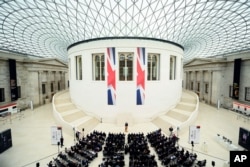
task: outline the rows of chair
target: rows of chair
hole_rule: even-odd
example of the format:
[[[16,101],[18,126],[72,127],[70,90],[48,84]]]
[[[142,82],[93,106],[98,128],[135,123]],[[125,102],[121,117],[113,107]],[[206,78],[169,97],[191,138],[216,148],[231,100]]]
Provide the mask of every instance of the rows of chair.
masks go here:
[[[147,140],[143,133],[135,133],[133,134],[128,134],[128,144],[125,149],[129,154],[129,167],[149,167],[147,166],[153,167],[157,167],[157,163],[155,159],[155,155],[151,155],[150,152]]]
[[[106,143],[103,150],[103,162],[98,166],[101,167],[122,167],[125,165],[124,156],[125,135],[126,134],[119,133],[117,134],[113,133],[109,133],[107,139],[106,138]]]
[[[199,161],[197,160],[197,156],[195,153],[191,153],[183,148],[180,148],[177,143],[179,139],[175,135],[171,135],[168,137],[161,133],[161,128],[157,130],[152,132],[146,135],[149,141],[149,142],[156,152],[160,161],[161,161],[162,165],[166,167],[190,167],[195,165],[201,167],[206,165],[206,160]]]
[[[60,152],[56,158],[55,157],[54,161],[56,165],[56,166],[61,167],[81,167],[81,164],[77,158],[69,157],[64,153]]]
[[[98,152],[102,151],[103,155],[102,161],[99,165],[99,167],[125,167],[125,155],[129,155],[129,161],[127,165],[130,167],[157,167],[157,163],[156,158],[158,158],[163,166],[168,167],[194,167],[192,166],[201,167],[206,166],[206,160],[197,160],[197,156],[196,153],[191,153],[183,148],[179,147],[178,142],[178,137],[174,135],[167,136],[162,133],[160,129],[148,133],[146,136],[142,133],[131,133],[127,134],[127,139],[125,133],[108,133],[106,138],[106,133],[102,132],[94,131],[86,136],[78,140],[77,143],[69,148],[65,148],[65,152],[60,152],[57,157],[52,160],[48,165],[50,167],[88,167],[91,162],[98,156]],[[155,150],[156,155],[152,154],[150,150],[150,146]]]
[[[50,167],[88,167],[90,163],[91,162],[98,156],[98,152],[101,151],[106,138],[106,134],[102,132],[94,131],[93,132],[89,134],[85,137],[83,137],[77,141],[75,145],[74,145],[69,148],[66,147],[64,152],[60,152],[56,158],[53,158],[53,162],[52,160],[48,165]]]

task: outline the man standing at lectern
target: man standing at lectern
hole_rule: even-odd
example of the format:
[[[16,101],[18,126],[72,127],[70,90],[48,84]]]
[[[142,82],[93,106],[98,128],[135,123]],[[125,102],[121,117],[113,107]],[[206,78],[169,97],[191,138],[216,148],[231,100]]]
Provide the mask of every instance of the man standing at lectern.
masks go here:
[[[128,132],[128,123],[126,121],[125,126],[125,132]]]

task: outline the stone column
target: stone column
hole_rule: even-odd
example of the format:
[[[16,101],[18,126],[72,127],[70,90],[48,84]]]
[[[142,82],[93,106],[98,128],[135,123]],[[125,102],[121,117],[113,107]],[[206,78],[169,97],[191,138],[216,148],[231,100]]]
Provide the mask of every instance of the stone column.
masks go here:
[[[193,90],[196,94],[197,92],[197,72],[195,71],[193,71],[194,75],[193,84]]]
[[[47,71],[46,74],[47,74],[46,77],[47,82],[46,83],[46,96],[48,96],[49,101],[51,98],[51,71]]]
[[[188,90],[191,90],[191,71],[188,71],[188,77],[189,75],[188,80]]]
[[[42,105],[44,104],[43,100],[42,87],[42,76],[43,72],[42,71],[38,71],[38,82],[39,96],[39,104]]]
[[[56,71],[54,71],[55,75],[53,76],[55,77],[54,80],[55,81],[54,88],[54,92],[58,92],[58,72]]]
[[[200,72],[200,99],[201,101],[204,100],[204,72],[202,69]]]
[[[60,71],[58,71],[58,83],[57,83],[59,87],[60,85],[60,90],[59,91],[63,90],[62,89],[62,72]]]
[[[212,98],[212,82],[213,72],[212,71],[208,71],[209,77],[209,86],[208,90],[209,88],[208,93],[208,104],[212,104],[212,100],[211,102]]]
[[[194,91],[194,79],[195,81],[194,76],[194,71],[191,71],[190,74],[191,78],[190,76],[190,90],[193,91]]]
[[[65,71],[61,72],[61,84],[62,90],[65,90],[65,72],[63,72]]]
[[[189,72],[188,71],[184,72],[186,73],[186,80],[185,87],[188,91],[188,87],[189,81],[188,83],[189,79]]]

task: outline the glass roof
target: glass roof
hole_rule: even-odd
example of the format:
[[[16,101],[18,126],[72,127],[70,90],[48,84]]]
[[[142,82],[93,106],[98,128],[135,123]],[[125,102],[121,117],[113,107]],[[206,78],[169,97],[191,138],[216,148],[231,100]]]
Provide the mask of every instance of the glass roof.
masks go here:
[[[54,57],[66,62],[68,58],[67,53],[67,47],[76,42],[95,38],[110,37],[143,37],[167,40],[180,44],[184,47],[184,62],[196,57],[208,57],[242,51],[246,51],[250,49],[250,0],[45,0],[0,0],[0,50],[2,50],[49,58]]]

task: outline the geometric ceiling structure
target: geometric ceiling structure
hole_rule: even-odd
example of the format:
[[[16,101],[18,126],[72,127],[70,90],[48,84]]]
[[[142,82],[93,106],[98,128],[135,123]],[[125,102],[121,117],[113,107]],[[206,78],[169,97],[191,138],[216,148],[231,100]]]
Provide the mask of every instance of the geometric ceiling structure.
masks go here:
[[[250,0],[144,0],[42,0],[0,0],[0,50],[20,53],[40,57],[53,58],[57,58],[65,62],[68,60],[67,51],[67,47],[76,42],[97,38],[114,37],[142,37],[153,38],[171,41],[183,46],[184,50],[184,62],[196,57],[208,57],[243,51],[250,50]]]

